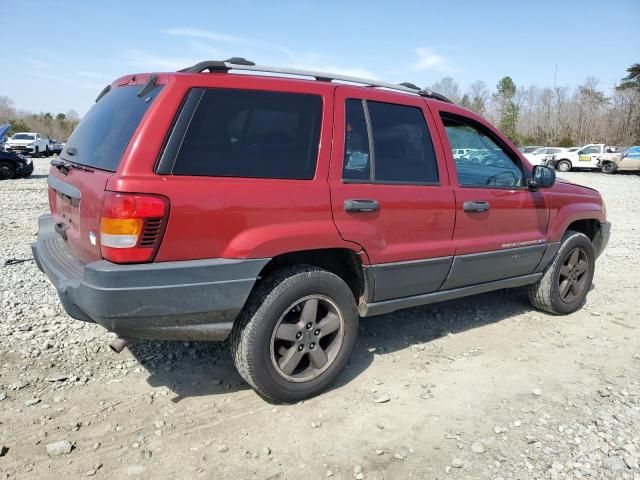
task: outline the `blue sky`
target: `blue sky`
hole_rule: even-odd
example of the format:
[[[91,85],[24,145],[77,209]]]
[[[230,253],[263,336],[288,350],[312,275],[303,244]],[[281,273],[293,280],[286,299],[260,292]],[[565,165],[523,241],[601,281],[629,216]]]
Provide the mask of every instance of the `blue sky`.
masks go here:
[[[409,81],[424,86],[450,75],[464,88],[476,80],[484,80],[492,89],[502,75],[510,75],[518,85],[553,86],[555,65],[558,64],[557,84],[575,86],[591,75],[600,79],[602,89],[610,90],[633,62],[640,62],[640,0],[572,1],[414,1],[280,1],[256,2],[242,1],[66,1],[0,0],[1,24],[6,47],[0,80],[0,94],[11,97],[18,108],[34,111],[66,112],[72,108],[83,115],[103,86],[124,73],[174,70],[202,60],[243,56],[261,64],[307,68],[352,74],[392,81]],[[49,15],[49,26],[42,27],[36,19]],[[30,22],[7,22],[9,14]]]

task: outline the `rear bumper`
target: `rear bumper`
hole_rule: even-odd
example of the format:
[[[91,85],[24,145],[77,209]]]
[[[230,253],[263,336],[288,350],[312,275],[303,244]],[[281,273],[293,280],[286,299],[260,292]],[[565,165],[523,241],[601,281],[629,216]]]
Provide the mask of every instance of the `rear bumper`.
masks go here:
[[[65,241],[55,232],[53,219],[50,215],[40,216],[38,238],[32,249],[37,265],[48,277],[56,288],[62,304],[69,315],[80,320],[94,322],[121,336],[136,338],[185,340],[223,340],[229,335],[234,320],[244,305],[262,268],[270,259],[249,259],[243,260],[221,259],[197,260],[144,264],[120,265],[102,260],[84,264],[68,251]]]
[[[596,257],[599,257],[604,250],[608,244],[610,238],[611,224],[610,222],[600,223],[600,228],[595,237],[593,241],[594,247],[596,253]]]

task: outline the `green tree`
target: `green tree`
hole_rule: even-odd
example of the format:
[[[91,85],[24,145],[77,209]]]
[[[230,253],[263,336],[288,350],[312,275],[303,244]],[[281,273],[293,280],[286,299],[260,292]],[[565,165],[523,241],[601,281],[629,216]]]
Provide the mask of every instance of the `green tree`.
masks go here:
[[[11,120],[9,123],[11,124],[11,128],[9,132],[8,131],[8,135],[12,135],[17,132],[21,132],[28,131],[30,130],[28,124],[21,120]]]
[[[471,101],[468,94],[464,94],[460,102],[460,106],[465,107],[463,108],[471,109],[472,107]]]
[[[499,128],[507,137],[516,143],[517,137],[517,129],[519,114],[519,108],[514,100],[517,92],[516,86],[511,77],[505,76],[499,80],[497,87],[497,91],[494,96],[500,107],[500,115]]]
[[[615,88],[620,91],[630,89],[640,91],[640,63],[635,63],[627,69],[628,75],[622,79],[622,82]]]

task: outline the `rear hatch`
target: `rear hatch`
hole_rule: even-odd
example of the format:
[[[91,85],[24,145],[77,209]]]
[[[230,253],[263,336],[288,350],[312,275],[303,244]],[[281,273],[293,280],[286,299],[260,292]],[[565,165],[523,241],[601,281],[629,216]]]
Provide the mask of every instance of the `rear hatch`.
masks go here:
[[[63,149],[58,160],[53,161],[48,180],[50,208],[56,224],[56,229],[65,241],[70,251],[84,262],[94,261],[102,258],[98,238],[103,197],[108,180],[116,172],[125,151],[143,117],[161,89],[161,85],[151,89],[138,85],[127,85],[109,88],[107,92],[102,94],[76,128]]]

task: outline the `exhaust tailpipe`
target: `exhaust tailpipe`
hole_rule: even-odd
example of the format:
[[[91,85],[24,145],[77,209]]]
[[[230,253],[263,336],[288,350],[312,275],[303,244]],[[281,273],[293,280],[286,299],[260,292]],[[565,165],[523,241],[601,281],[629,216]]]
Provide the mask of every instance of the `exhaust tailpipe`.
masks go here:
[[[116,353],[121,353],[122,351],[127,345],[129,341],[127,338],[121,337],[117,337],[117,338],[113,340],[110,344],[110,348]]]

